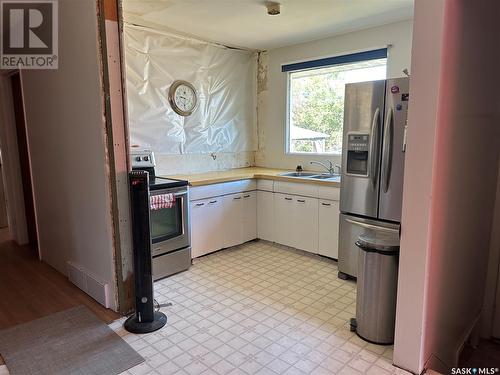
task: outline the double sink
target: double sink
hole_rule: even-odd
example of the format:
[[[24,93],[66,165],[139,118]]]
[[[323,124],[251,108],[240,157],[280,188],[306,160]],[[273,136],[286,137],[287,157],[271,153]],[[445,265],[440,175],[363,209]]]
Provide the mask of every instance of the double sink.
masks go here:
[[[331,181],[340,182],[341,175],[337,174],[319,174],[315,172],[286,172],[288,173],[283,173],[279,175],[281,176],[288,177],[292,177],[300,179],[307,179],[320,180]]]

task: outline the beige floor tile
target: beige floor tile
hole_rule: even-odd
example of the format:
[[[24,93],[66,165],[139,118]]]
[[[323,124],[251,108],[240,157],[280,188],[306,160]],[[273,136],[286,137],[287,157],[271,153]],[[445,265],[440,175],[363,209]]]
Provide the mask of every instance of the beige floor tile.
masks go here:
[[[228,249],[195,260],[189,270],[155,283],[155,298],[162,303],[171,302],[172,306],[161,309],[168,315],[168,325],[161,330],[149,335],[133,335],[123,330],[119,321],[111,326],[133,347],[146,357],[145,363],[125,373],[153,375],[186,374],[192,375],[259,374],[267,375],[288,374],[361,374],[383,375],[396,372],[392,362],[392,348],[366,343],[349,330],[349,319],[355,315],[356,283],[337,279],[337,262],[263,241],[258,241]]]

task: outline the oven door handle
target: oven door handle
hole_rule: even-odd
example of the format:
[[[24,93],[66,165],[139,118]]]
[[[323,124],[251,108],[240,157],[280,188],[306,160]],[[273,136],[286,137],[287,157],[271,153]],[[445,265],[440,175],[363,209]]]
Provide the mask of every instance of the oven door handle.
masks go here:
[[[184,196],[188,194],[188,192],[189,191],[185,190],[183,191],[182,191],[174,193],[174,196],[177,197]]]

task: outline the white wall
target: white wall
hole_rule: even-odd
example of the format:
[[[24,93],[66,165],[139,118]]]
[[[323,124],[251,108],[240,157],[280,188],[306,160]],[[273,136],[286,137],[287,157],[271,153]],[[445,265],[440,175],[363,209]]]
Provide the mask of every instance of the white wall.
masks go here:
[[[404,192],[403,196],[401,246],[399,274],[394,355],[393,360],[396,365],[417,373],[421,372],[424,364],[423,343],[423,330],[426,273],[428,236],[430,228],[431,184],[433,174],[434,150],[437,116],[443,27],[444,19],[444,1],[424,0],[415,4],[412,49],[412,65],[411,92],[409,105],[407,146],[405,160]]]
[[[25,105],[27,130],[32,171],[36,216],[38,225],[39,245],[42,259],[63,273],[67,274],[66,261],[72,261],[84,267],[111,287],[111,296],[115,295],[115,284],[109,178],[106,154],[105,129],[98,46],[96,0],[59,0],[59,70],[25,70],[21,74]]]
[[[431,368],[447,373],[452,366],[456,366],[461,348],[479,321],[484,295],[497,181],[500,134],[500,96],[496,88],[500,78],[498,51],[492,49],[499,31],[500,5],[487,1],[470,2],[466,0],[449,1],[422,0],[415,3],[415,33],[412,66],[412,97],[410,107],[408,146],[406,158],[398,300],[394,363],[419,374],[425,363]]]
[[[402,70],[410,67],[412,20],[400,22],[301,44],[275,49],[268,52],[267,61],[267,82],[260,84],[264,87],[258,92],[258,128],[259,146],[256,158],[256,165],[265,167],[293,169],[300,164],[306,169],[310,169],[309,160],[331,160],[340,165],[341,163],[340,156],[327,156],[285,155],[285,120],[287,88],[287,74],[280,71],[282,64],[344,54],[361,51],[386,47],[389,44],[393,44],[388,53],[387,77],[398,77],[403,76]]]

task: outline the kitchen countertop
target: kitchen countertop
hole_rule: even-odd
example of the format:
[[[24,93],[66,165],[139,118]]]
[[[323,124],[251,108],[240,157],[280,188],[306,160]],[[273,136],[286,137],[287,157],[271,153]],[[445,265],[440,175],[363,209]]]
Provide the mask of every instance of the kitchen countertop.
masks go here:
[[[340,182],[332,181],[328,181],[317,179],[301,178],[281,176],[279,174],[293,171],[288,170],[274,169],[259,167],[246,167],[226,170],[201,173],[178,175],[160,175],[159,177],[187,180],[191,186],[200,186],[247,179],[262,179],[300,183],[313,184],[334,187],[340,187]]]

